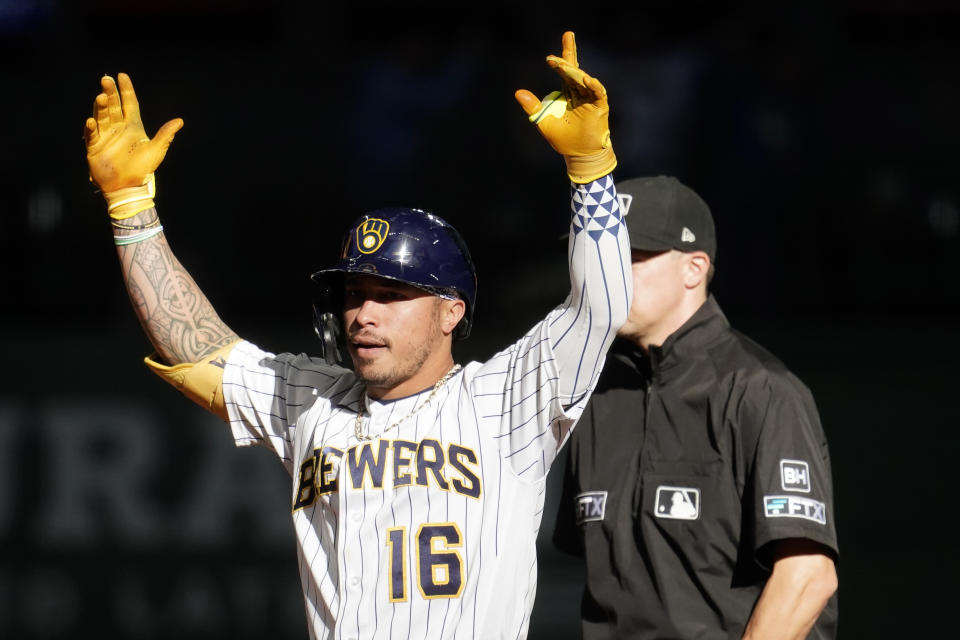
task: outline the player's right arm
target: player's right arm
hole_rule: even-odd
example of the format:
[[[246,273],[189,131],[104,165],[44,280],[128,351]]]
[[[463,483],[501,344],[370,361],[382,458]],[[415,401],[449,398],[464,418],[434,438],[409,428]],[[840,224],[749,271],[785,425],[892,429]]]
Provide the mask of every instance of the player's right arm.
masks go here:
[[[116,81],[107,75],[101,79],[101,93],[95,98],[93,114],[85,123],[85,136],[90,177],[106,199],[124,282],[140,323],[164,364],[147,360],[156,372],[203,406],[223,416],[222,401],[218,400],[223,368],[217,364],[239,338],[220,318],[194,280],[174,255],[164,236],[153,200],[155,191],[154,172],[162,161],[175,134],[184,124],[179,118],[167,121],[152,139],[147,137],[141,120],[138,102],[129,77],[121,72]]]
[[[146,333],[160,356],[170,365],[199,362],[214,352],[240,339],[220,318],[207,298],[188,272],[174,255],[162,231],[155,236],[134,244],[117,246],[123,278],[134,309]],[[130,219],[130,225],[147,226],[158,223],[156,209],[151,208]]]

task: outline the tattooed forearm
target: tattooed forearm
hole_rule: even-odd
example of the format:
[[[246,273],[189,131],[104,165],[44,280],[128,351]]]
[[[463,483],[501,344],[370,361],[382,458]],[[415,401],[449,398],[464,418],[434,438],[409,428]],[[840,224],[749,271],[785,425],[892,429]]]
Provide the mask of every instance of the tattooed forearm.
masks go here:
[[[123,275],[131,301],[143,327],[157,351],[171,364],[196,361],[239,338],[220,318],[211,304],[190,275],[174,256],[164,236],[160,234],[138,243],[117,247]],[[144,224],[157,217],[152,208],[131,219],[134,224]]]

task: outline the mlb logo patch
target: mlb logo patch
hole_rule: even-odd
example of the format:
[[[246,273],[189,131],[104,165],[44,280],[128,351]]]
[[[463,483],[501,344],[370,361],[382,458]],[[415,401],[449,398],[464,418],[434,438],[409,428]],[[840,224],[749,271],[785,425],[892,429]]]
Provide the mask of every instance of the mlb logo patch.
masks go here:
[[[607,495],[607,491],[595,491],[578,494],[575,498],[576,518],[577,526],[587,522],[600,521],[604,520]]]
[[[661,485],[657,488],[655,500],[655,516],[659,518],[691,520],[699,519],[700,512],[700,492],[698,488],[668,486]]]
[[[811,487],[809,469],[807,462],[799,460],[782,459],[780,462],[781,484],[783,490],[807,493],[811,492]]]

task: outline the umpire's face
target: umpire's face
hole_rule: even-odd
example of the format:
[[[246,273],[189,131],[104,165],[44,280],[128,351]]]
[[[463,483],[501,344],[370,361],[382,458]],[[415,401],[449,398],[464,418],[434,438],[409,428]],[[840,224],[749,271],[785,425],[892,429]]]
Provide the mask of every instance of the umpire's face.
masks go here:
[[[463,315],[465,306],[462,300],[445,300],[411,285],[380,277],[364,275],[350,275],[345,282],[344,325],[346,329],[347,346],[357,375],[366,385],[369,396],[385,399],[404,397],[432,386],[452,365],[452,332]]]
[[[634,250],[632,252],[632,267],[633,297],[628,320],[618,333],[646,349],[650,345],[659,345],[686,321],[706,298],[706,283],[700,272],[703,259],[709,267],[709,260],[703,252],[685,253],[677,250],[659,251]]]

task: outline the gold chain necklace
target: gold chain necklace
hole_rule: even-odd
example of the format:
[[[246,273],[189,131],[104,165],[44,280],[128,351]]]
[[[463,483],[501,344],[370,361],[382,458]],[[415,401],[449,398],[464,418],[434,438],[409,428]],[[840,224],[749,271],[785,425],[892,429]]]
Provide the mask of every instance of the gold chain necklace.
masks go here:
[[[439,391],[451,377],[452,377],[461,369],[461,365],[455,364],[434,386],[430,394],[424,402],[412,410],[406,415],[387,427],[383,431],[385,432],[396,427],[405,420],[415,415],[424,408],[429,405]],[[363,416],[367,409],[366,402],[366,393],[364,389],[360,394],[359,405],[357,415],[355,422],[355,437],[360,441],[374,439],[370,435],[362,432]]]

